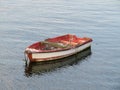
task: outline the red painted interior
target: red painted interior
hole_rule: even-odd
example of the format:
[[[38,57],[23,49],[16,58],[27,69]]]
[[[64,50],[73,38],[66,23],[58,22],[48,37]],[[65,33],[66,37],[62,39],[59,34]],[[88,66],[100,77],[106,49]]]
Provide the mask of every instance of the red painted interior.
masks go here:
[[[69,34],[66,35],[60,36],[53,38],[46,39],[45,41],[53,42],[66,44],[67,46],[69,44],[74,47],[80,45],[84,44],[93,40],[90,38],[85,37],[81,38],[78,38],[77,36]],[[45,45],[41,44],[41,42],[36,42],[38,43],[35,43],[29,46],[28,48],[30,48],[35,49],[40,51],[38,52],[49,52],[63,50],[63,48],[62,48],[58,50],[43,50],[44,47],[45,49]],[[67,49],[68,49],[68,48],[67,47]]]

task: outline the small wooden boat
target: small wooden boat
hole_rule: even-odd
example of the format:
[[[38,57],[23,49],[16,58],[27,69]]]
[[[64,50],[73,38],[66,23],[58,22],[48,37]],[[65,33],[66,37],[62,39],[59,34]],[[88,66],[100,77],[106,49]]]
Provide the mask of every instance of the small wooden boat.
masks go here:
[[[76,35],[66,34],[68,35],[64,35],[52,38],[49,38],[43,41],[37,42],[29,46],[25,49],[25,55],[28,61],[29,60],[31,62],[47,61],[59,59],[70,56],[84,50],[85,49],[91,46],[92,39],[87,37],[82,37],[84,38],[77,37]]]

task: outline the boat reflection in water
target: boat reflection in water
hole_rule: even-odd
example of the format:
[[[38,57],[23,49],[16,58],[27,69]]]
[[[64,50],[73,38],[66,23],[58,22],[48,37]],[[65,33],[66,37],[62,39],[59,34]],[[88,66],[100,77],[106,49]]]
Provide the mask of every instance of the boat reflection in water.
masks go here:
[[[25,69],[25,75],[28,77],[34,75],[40,75],[50,72],[60,69],[65,66],[70,66],[75,65],[79,63],[84,60],[85,60],[85,58],[91,55],[91,47],[88,48],[83,51],[76,54],[62,59],[58,59],[53,61],[41,62],[37,62],[26,64]]]

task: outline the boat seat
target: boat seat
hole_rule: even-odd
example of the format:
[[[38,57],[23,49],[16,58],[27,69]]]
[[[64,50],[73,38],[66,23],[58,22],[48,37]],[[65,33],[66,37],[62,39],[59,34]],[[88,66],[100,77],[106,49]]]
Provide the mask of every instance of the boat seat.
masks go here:
[[[48,45],[52,47],[59,48],[67,48],[67,46],[61,43],[53,42],[45,41],[40,42],[45,45]]]

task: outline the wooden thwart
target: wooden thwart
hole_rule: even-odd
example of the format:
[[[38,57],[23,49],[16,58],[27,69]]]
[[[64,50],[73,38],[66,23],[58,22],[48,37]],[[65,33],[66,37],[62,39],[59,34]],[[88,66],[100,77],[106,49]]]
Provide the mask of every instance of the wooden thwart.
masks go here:
[[[47,41],[43,41],[40,43],[47,45],[52,46],[50,47],[61,48],[67,48],[68,46],[67,44],[67,46],[62,44],[62,43],[49,42]]]

